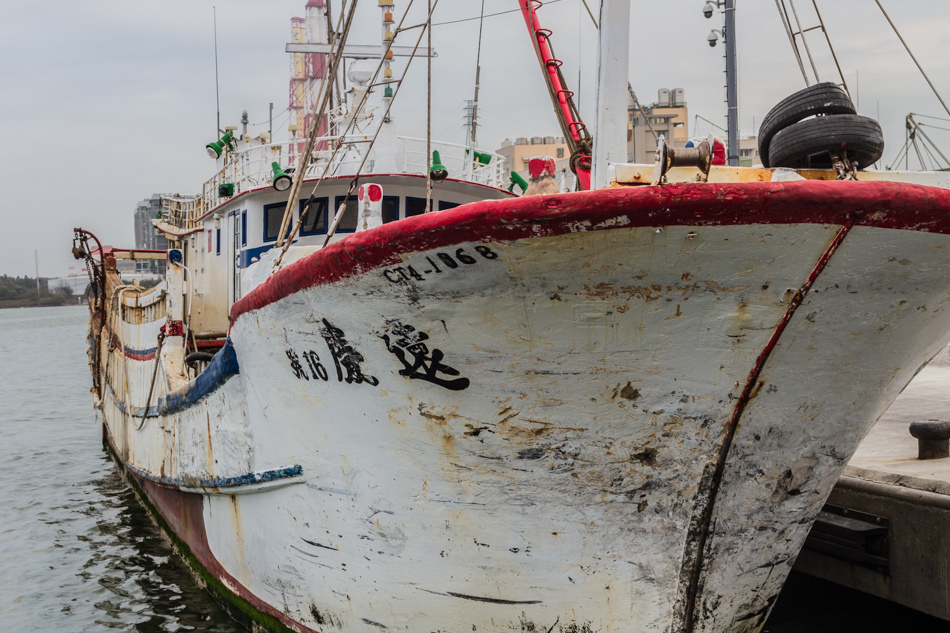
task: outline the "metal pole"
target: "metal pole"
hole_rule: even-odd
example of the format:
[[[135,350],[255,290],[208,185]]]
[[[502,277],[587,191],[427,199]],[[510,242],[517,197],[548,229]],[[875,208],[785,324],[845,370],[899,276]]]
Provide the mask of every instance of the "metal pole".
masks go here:
[[[40,299],[40,282],[38,270],[38,251],[36,250],[34,251],[35,259],[35,266],[36,284],[37,298]]]
[[[728,165],[733,166],[739,166],[739,161],[737,89],[737,69],[735,31],[735,0],[725,0],[725,29],[726,65],[728,138]]]
[[[627,159],[626,133],[629,97],[627,86],[629,70],[629,30],[631,10],[630,2],[626,0],[604,0],[601,6],[598,55],[597,112],[597,125],[594,146],[592,189],[608,186],[609,163],[625,163]]]
[[[216,24],[216,6],[213,6],[213,16],[214,38],[215,68],[216,105],[217,117],[216,126],[217,124],[217,131],[216,136],[221,133],[220,118],[219,84],[218,75],[217,37]]]

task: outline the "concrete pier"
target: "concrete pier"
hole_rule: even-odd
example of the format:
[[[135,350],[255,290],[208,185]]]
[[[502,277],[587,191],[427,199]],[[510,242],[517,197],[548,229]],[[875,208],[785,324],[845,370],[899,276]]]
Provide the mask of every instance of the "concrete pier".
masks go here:
[[[950,620],[950,458],[918,460],[918,441],[908,433],[911,422],[928,419],[950,419],[950,368],[937,360],[919,373],[875,426],[856,452],[834,490],[795,565],[796,570],[889,600],[946,620]]]

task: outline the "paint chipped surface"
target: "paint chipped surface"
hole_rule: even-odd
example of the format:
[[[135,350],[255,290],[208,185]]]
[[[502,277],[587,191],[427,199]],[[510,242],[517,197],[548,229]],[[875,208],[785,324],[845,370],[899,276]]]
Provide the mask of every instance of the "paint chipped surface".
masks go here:
[[[313,284],[237,320],[232,332],[242,372],[185,414],[148,423],[143,432],[122,424],[119,410],[105,415],[126,458],[150,472],[216,476],[300,464],[307,476],[304,484],[240,496],[206,495],[202,503],[209,550],[237,586],[309,628],[438,630],[665,631],[682,620],[678,595],[690,526],[707,490],[709,470],[743,384],[786,309],[785,288],[799,289],[840,227],[822,224],[616,227],[496,241],[466,242],[405,253],[342,283]],[[946,332],[944,285],[950,266],[927,255],[945,236],[877,229],[857,229],[794,317],[740,422],[716,508],[698,602],[696,631],[757,630],[837,472],[878,411]],[[875,376],[861,407],[839,397],[857,389],[850,367],[858,365]],[[887,336],[898,325],[920,333],[919,340]],[[878,337],[870,347],[847,346],[858,335]]]

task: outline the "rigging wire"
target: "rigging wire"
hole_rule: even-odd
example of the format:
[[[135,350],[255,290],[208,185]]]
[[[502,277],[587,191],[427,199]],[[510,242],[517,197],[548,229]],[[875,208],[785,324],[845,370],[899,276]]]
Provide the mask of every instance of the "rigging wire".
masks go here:
[[[328,87],[328,82],[322,82],[318,99],[320,106],[309,135],[306,150],[297,165],[298,170],[295,172],[290,193],[280,227],[275,248],[284,246],[284,240],[304,178],[319,133],[320,123],[326,113],[331,91]],[[355,15],[358,0],[353,0],[345,20],[336,55],[333,54],[328,76],[335,75],[343,58],[344,49]],[[274,270],[278,269],[282,256],[275,261]],[[344,19],[342,9],[337,26]],[[282,253],[287,252],[285,247]]]
[[[647,114],[643,109],[639,102],[637,97],[629,81],[628,80],[627,86],[629,95],[632,99],[637,110],[643,117],[655,141],[659,142],[659,136],[653,127]]]
[[[911,115],[915,117],[921,117],[935,119],[937,120],[950,122],[950,119],[942,117],[937,117],[935,116],[916,113],[908,113]]]
[[[587,0],[582,0],[583,5],[591,19],[595,28],[595,29],[599,30],[599,26],[590,8],[587,3]]]
[[[482,39],[484,20],[484,8],[485,0],[481,1],[481,14],[479,28],[478,45],[477,49],[476,68],[475,87],[474,91],[473,108],[471,131],[471,146],[474,150],[476,143],[476,137],[478,109],[478,102],[480,82],[480,58],[482,43]]]
[[[359,180],[359,176],[383,127],[378,125],[376,132],[371,140],[347,192],[345,199],[338,209],[335,219],[326,236],[323,243],[324,247],[328,244],[342,218],[347,204]],[[424,29],[419,35],[408,60],[403,75],[400,79],[383,115],[384,120],[388,117],[393,103],[403,85],[412,62],[415,58],[423,37],[427,31],[431,29],[431,17],[440,0],[435,0],[424,24]],[[417,28],[420,24],[403,30],[401,26],[395,30],[393,40],[403,31]],[[382,59],[372,80],[375,81],[382,67]],[[360,109],[364,105],[370,91],[366,91],[360,105]],[[414,0],[410,0],[406,11],[407,15]],[[314,186],[314,192],[319,184],[319,182]],[[392,47],[392,40],[388,45]],[[431,55],[431,50],[427,54]]]
[[[288,236],[274,265],[275,270],[279,268],[282,259],[300,228],[314,200],[318,188],[326,177],[344,143],[340,142],[336,146],[326,162],[322,173],[315,184],[302,212],[299,219]],[[349,201],[359,182],[359,177],[383,126],[380,125],[370,141],[344,199],[337,209],[334,220],[327,233],[323,245],[327,245],[343,217]],[[403,28],[402,26],[415,0],[409,0],[409,5],[386,48],[373,76],[369,82],[370,87],[375,85],[383,66],[385,55],[391,48],[398,34],[406,30],[416,29],[419,25]],[[420,34],[411,53],[402,77],[396,82],[396,88],[383,115],[383,120],[387,119],[393,103],[405,80],[410,66],[416,55],[422,39],[428,29],[424,29]],[[355,125],[358,113],[362,111],[371,91],[366,89],[361,100],[354,109],[354,114],[347,127],[340,136],[343,140],[349,134]],[[431,15],[440,0],[436,0],[423,26],[429,26],[431,22]],[[338,50],[342,52],[348,32],[345,30]],[[299,173],[301,184],[306,172],[306,165]],[[319,124],[319,118],[314,123],[312,134],[316,134]],[[343,57],[339,54],[330,70],[336,72],[336,62]],[[296,198],[288,198],[288,209],[292,208]],[[287,231],[282,225],[281,231]]]
[[[912,52],[902,36],[887,13],[879,0],[874,0],[881,10],[887,20],[912,59],[938,99],[946,111],[950,114],[950,107],[948,107],[932,82]]]
[[[484,16],[480,16],[449,21],[437,23],[433,23],[433,26],[438,26],[447,25],[483,19],[485,17],[493,17],[517,12],[521,12],[521,8],[503,11],[490,14],[485,14]],[[546,0],[545,4],[548,5],[563,1],[561,0]]]

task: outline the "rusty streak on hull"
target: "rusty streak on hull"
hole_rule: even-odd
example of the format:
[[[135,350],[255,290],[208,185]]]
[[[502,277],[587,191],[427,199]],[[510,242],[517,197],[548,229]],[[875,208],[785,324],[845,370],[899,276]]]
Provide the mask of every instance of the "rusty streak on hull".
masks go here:
[[[166,343],[158,360],[128,350],[148,351],[162,321],[117,315],[98,350],[105,386],[102,407],[112,446],[169,526],[221,586],[293,629],[321,630],[332,625],[349,631],[522,628],[752,633],[760,627],[819,508],[861,437],[913,374],[950,337],[950,194],[936,189],[891,183],[820,183],[668,186],[477,203],[356,233],[289,266],[232,306],[230,334],[240,369],[176,412],[149,417],[140,427],[125,413],[144,406],[152,369],[161,362],[155,400],[191,389],[181,375],[181,351]],[[210,489],[194,495],[150,482],[243,481],[246,474],[276,472],[299,464],[288,486],[231,495]],[[172,310],[182,310],[180,279]]]
[[[687,540],[687,551],[684,555],[684,565],[682,574],[687,580],[682,584],[686,587],[683,628],[684,633],[691,633],[694,629],[694,622],[696,601],[710,527],[717,497],[722,481],[729,452],[742,415],[749,400],[755,396],[752,389],[762,389],[758,381],[763,368],[796,311],[855,223],[856,214],[848,212],[841,229],[818,261],[814,269],[792,300],[789,307],[768,343],[759,356],[737,402],[725,436],[721,445],[709,487],[708,495],[698,516],[695,529],[691,528]]]

